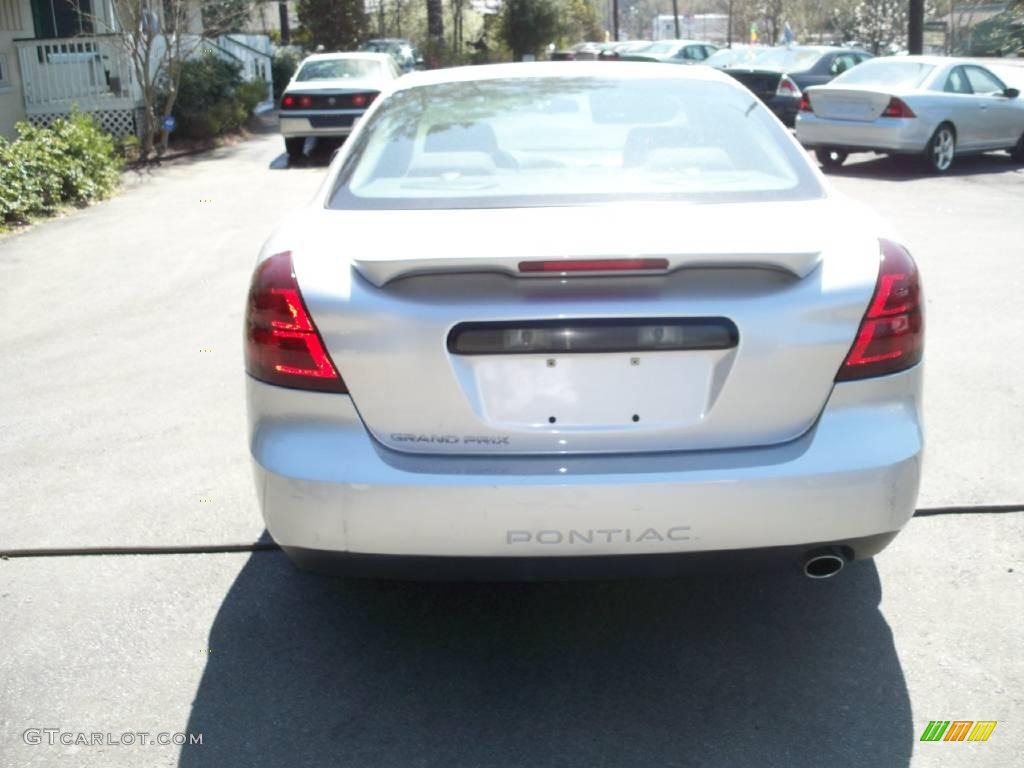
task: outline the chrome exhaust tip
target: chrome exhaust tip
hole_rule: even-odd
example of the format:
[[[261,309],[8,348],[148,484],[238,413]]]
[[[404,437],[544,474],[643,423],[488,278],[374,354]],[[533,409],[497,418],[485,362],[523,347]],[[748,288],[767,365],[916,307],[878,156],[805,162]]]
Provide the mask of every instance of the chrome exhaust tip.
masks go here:
[[[825,579],[833,577],[843,569],[848,559],[837,549],[819,549],[808,553],[803,557],[802,569],[805,576],[812,579]]]

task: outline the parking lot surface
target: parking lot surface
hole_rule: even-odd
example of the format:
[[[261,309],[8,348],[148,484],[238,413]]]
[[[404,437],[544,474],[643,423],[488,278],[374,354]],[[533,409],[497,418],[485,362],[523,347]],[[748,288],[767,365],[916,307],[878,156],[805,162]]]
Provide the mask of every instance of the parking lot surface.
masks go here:
[[[920,507],[963,512],[920,516],[875,562],[857,563],[833,581],[813,583],[790,572],[728,573],[673,580],[549,585],[407,585],[322,579],[295,571],[280,553],[43,557],[0,560],[0,765],[141,765],[562,766],[749,765],[1010,766],[1024,753],[1024,537],[1024,512],[985,513],[985,507],[1024,507],[1024,344],[1024,168],[999,155],[962,159],[948,178],[923,177],[907,162],[862,155],[831,180],[838,189],[886,214],[919,262],[927,296],[926,461]],[[0,326],[0,450],[6,465],[0,481],[0,550],[209,545],[253,542],[263,536],[245,446],[240,325],[248,278],[259,245],[279,220],[312,195],[324,174],[322,160],[289,169],[278,136],[267,136],[138,176],[113,200],[0,240],[0,294],[8,322]],[[203,744],[178,746],[26,744],[29,727],[82,732],[201,732]],[[996,720],[999,724],[985,744],[919,742],[929,720]]]

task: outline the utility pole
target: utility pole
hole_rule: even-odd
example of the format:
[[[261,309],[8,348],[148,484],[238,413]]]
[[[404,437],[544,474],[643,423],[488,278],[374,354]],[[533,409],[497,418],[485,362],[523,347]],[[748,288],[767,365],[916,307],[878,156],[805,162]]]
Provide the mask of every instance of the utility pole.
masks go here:
[[[677,0],[672,0],[673,13],[674,25],[674,35],[675,39],[680,39],[680,31],[678,9],[678,4]]]
[[[290,44],[290,30],[287,3],[283,0],[278,3],[280,27],[280,34],[281,44],[286,46]]]
[[[733,0],[729,0],[728,7],[727,32],[727,47],[731,49],[732,39],[732,28]]]
[[[907,50],[912,55],[920,55],[923,51],[923,28],[924,4],[923,0],[909,0]]]
[[[613,38],[615,42],[619,41],[619,0],[613,0]]]

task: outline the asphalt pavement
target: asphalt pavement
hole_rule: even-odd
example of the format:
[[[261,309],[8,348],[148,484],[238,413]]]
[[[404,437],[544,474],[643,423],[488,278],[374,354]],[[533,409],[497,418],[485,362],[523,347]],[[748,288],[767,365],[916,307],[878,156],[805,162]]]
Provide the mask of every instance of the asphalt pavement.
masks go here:
[[[822,584],[783,572],[721,574],[666,581],[546,585],[408,585],[321,579],[296,571],[276,552],[16,558],[0,565],[0,765],[363,766],[599,766],[747,765],[1010,766],[1024,753],[1024,512],[919,516],[884,554]],[[278,136],[267,136],[132,177],[116,199],[0,239],[0,456],[0,549],[213,545],[252,542],[263,536],[245,450],[240,324],[248,278],[259,244],[286,213],[312,195],[323,176],[323,162],[289,169]],[[904,162],[860,156],[833,180],[838,189],[886,213],[920,263],[927,297],[926,456],[922,508],[1024,506],[1022,290],[1024,264],[1024,168],[994,155],[964,160],[949,178],[922,177]],[[99,745],[26,744],[30,728],[83,732],[202,733],[201,746]],[[918,742],[928,720],[998,720],[998,727],[984,744]]]

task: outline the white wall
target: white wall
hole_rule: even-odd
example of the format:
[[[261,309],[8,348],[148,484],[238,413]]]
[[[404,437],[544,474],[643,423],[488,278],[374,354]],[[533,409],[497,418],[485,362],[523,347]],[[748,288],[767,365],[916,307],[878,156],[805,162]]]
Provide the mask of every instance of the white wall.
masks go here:
[[[14,138],[14,124],[25,118],[24,103],[21,91],[21,81],[16,52],[12,41],[17,38],[30,37],[34,35],[31,8],[29,0],[0,0],[0,55],[3,59],[5,80],[0,85],[0,134],[8,138]]]

